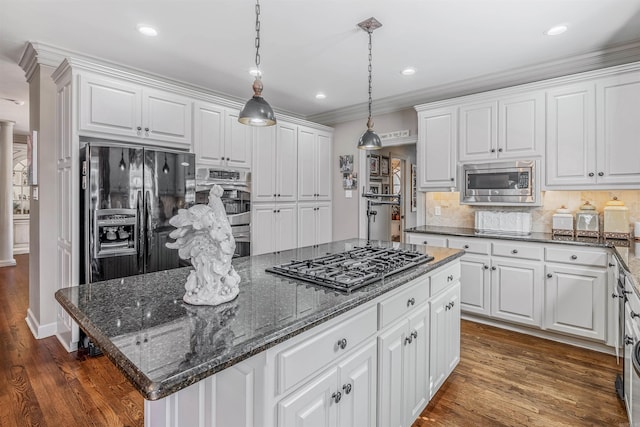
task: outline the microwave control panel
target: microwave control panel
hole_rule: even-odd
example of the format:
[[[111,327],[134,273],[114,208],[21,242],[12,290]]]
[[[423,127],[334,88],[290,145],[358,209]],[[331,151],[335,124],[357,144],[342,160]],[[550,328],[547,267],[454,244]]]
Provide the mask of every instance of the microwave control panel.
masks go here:
[[[524,189],[529,188],[529,172],[520,172],[518,176],[518,188],[520,189]]]

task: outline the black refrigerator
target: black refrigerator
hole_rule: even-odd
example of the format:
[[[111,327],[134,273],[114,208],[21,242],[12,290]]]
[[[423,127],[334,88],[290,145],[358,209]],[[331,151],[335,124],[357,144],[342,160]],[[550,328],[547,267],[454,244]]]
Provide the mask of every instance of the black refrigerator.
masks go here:
[[[190,153],[147,147],[126,145],[104,140],[80,140],[80,188],[80,242],[82,258],[80,265],[80,283],[87,283],[186,266],[188,261],[180,260],[176,249],[167,249],[165,243],[171,240],[168,234],[175,228],[168,223],[180,208],[188,208],[195,203],[195,155]]]

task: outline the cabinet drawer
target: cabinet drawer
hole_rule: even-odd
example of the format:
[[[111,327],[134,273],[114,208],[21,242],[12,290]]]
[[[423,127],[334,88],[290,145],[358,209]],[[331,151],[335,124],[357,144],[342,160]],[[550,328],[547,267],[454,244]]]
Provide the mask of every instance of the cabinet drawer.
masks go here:
[[[444,289],[454,284],[460,280],[461,270],[459,261],[454,264],[455,265],[451,265],[438,272],[434,273],[431,277],[431,290],[430,295],[434,296]]]
[[[326,368],[377,331],[377,322],[376,307],[372,306],[368,309],[344,320],[322,332],[308,338],[279,353],[276,358],[278,385],[278,394],[283,393],[314,373]]]
[[[589,251],[581,249],[555,248],[546,248],[546,261],[553,262],[566,263],[580,265],[584,265],[600,267],[606,267],[608,263],[608,254],[605,252],[593,251]]]
[[[493,248],[492,255],[523,259],[539,260],[543,260],[543,247],[541,246],[528,245],[517,243],[500,242],[498,243],[493,243]]]
[[[411,285],[407,288],[381,302],[378,304],[379,318],[379,328],[381,329],[387,326],[417,307],[422,303],[426,301],[428,297],[428,278],[425,277],[417,279],[417,283]]]
[[[490,243],[486,241],[464,238],[454,238],[450,237],[448,240],[449,246],[450,248],[461,249],[465,250],[468,253],[482,254],[486,255],[489,254]]]
[[[419,244],[433,246],[443,247],[447,247],[447,238],[443,236],[437,235],[428,234],[420,233],[407,233],[407,242],[411,244]]]

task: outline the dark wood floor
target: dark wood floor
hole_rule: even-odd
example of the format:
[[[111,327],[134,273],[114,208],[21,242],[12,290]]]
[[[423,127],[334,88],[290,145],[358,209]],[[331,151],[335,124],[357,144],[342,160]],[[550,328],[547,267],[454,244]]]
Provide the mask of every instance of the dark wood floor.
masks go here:
[[[463,321],[460,364],[413,426],[618,426],[627,425],[626,413],[612,390],[616,367],[614,357],[473,323]],[[76,353],[68,354],[54,337],[35,341],[25,322],[28,300],[28,255],[16,256],[18,266],[0,268],[0,414],[0,426],[143,426],[143,399],[105,357],[78,360]]]

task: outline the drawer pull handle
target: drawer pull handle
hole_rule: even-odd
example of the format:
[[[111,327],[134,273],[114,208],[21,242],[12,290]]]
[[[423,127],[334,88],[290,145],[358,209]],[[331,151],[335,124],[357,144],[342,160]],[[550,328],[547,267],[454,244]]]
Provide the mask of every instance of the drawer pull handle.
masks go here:
[[[347,342],[346,338],[343,338],[337,342],[337,346],[341,349],[344,350],[347,346]]]
[[[614,267],[616,265],[610,262],[609,264],[608,262],[608,266],[610,267]]]
[[[624,298],[624,296],[620,295],[615,294],[617,293],[612,293],[611,296],[613,299],[618,298]]]
[[[448,277],[447,275],[447,281],[452,281],[454,280],[454,276],[453,275],[449,275]]]
[[[344,385],[343,386],[342,388],[346,395],[350,393],[352,389],[352,385],[349,383],[348,383]]]
[[[415,305],[415,298],[411,297],[413,298],[410,298],[407,302],[407,307]]]
[[[464,247],[464,249],[469,249],[469,245],[467,244],[465,244]]]
[[[577,260],[578,256],[577,258],[577,255],[572,255],[571,258],[573,260]]]
[[[413,339],[411,335],[407,337],[406,337],[404,341],[405,345],[411,344],[413,340]]]
[[[630,345],[634,343],[634,342],[633,338],[628,336],[629,335],[625,335],[624,340],[626,345]]]
[[[640,317],[640,314],[638,314],[633,311],[632,312],[631,310],[630,315],[632,319],[638,317]]]
[[[413,339],[417,339],[418,335],[417,331],[415,330],[410,333],[412,334],[410,334]]]
[[[518,250],[516,249],[514,249],[510,252],[513,254],[517,254],[518,252]]]
[[[336,404],[340,402],[342,395],[342,393],[338,391],[334,393],[333,393],[331,397],[335,400],[334,401]]]

